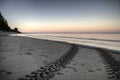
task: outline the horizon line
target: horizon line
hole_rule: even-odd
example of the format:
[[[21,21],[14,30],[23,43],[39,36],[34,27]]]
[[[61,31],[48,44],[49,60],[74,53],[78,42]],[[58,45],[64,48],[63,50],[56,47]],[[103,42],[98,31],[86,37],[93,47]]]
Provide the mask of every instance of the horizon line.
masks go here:
[[[53,33],[58,34],[94,34],[92,33],[97,34],[120,34],[120,32],[21,32],[24,33],[43,33],[48,34],[52,33],[55,34]]]

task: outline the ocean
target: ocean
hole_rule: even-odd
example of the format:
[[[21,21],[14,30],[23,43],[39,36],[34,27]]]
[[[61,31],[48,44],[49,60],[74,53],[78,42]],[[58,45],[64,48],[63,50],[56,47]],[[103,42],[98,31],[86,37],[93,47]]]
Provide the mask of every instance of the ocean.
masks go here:
[[[85,45],[90,46],[103,48],[107,49],[120,51],[120,34],[57,34],[53,33],[55,34],[13,34],[10,36],[22,36],[34,38],[41,39],[49,40],[58,41],[70,43],[74,44]]]

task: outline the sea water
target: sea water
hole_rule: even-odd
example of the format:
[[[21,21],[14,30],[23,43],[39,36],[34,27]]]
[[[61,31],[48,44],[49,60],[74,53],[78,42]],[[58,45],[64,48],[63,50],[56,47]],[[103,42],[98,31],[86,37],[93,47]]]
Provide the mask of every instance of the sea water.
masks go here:
[[[11,36],[24,36],[33,38],[42,39],[48,40],[59,41],[64,42],[77,44],[81,45],[85,45],[90,46],[104,48],[114,50],[120,51],[120,34],[57,34],[53,33],[55,34],[17,34],[17,35],[15,34]]]

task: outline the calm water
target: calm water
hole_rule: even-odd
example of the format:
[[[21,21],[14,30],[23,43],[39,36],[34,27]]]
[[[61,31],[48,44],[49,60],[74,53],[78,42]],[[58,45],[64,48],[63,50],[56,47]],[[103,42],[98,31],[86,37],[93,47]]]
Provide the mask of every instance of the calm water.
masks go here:
[[[84,45],[92,46],[97,47],[105,48],[115,50],[119,50],[120,52],[120,34],[19,34],[16,36],[23,36],[35,38],[40,39],[44,39],[56,41],[60,41],[65,42],[77,44]]]
[[[56,36],[63,37],[69,37],[73,38],[71,37],[75,38],[79,38],[92,39],[99,39],[112,40],[119,40],[120,42],[120,34],[43,34],[46,35]]]

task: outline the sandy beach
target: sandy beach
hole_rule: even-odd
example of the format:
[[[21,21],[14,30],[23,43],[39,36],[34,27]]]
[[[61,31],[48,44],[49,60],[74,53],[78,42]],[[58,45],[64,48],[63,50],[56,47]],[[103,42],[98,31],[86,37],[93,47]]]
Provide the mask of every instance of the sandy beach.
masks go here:
[[[0,80],[27,80],[31,78],[31,80],[39,80],[32,77],[24,77],[29,74],[30,74],[35,71],[37,72],[37,76],[39,73],[36,71],[38,70],[43,66],[44,68],[46,65],[53,64],[61,63],[60,64],[57,66],[61,68],[56,70],[56,71],[50,72],[48,72],[54,74],[50,79],[48,76],[44,79],[39,79],[42,80],[50,80],[48,79],[55,80],[118,80],[120,79],[119,75],[117,79],[117,77],[115,77],[120,74],[120,73],[115,73],[114,69],[115,71],[117,68],[119,72],[120,70],[120,65],[117,64],[119,64],[118,61],[120,61],[120,52],[112,51],[90,47],[79,45],[76,46],[76,48],[70,44],[62,42],[58,42],[46,40],[37,39],[25,37],[19,37],[11,36],[3,35],[5,36],[0,36]],[[117,63],[113,65],[115,66],[115,69],[110,66],[113,66],[112,61]],[[108,61],[112,58],[114,60],[110,61]],[[107,53],[107,55],[104,55],[104,53]],[[114,71],[110,71],[109,73],[109,70],[113,70]],[[110,72],[113,73],[109,75]],[[108,58],[105,57],[108,55]],[[63,62],[60,63],[60,61],[61,61]],[[62,64],[65,63],[65,65]],[[55,68],[56,69],[56,65]]]
[[[0,80],[120,80],[120,0],[0,0]]]
[[[39,68],[47,63],[51,62],[55,60],[62,55],[69,49],[70,45],[57,42],[34,39],[30,38],[20,37],[15,37],[4,36],[0,37],[0,80],[18,80],[16,79],[20,77],[24,77],[24,76],[32,71],[39,69]]]

